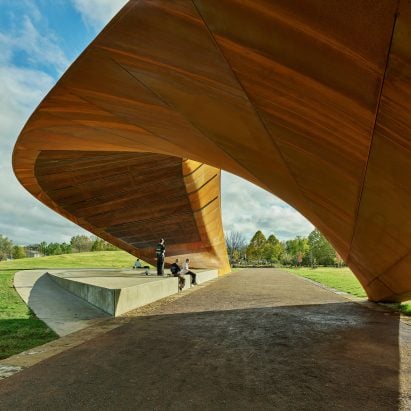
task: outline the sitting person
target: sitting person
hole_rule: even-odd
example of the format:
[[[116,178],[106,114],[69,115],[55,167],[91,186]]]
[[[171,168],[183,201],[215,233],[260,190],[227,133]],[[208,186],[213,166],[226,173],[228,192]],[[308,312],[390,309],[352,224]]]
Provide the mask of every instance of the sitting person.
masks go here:
[[[183,268],[181,271],[181,274],[189,274],[191,277],[191,284],[193,285],[197,285],[196,278],[196,274],[189,270],[189,259],[188,257],[185,261]]]
[[[179,279],[179,292],[180,290],[181,292],[185,285],[185,279],[183,275],[181,273],[181,269],[179,265],[178,264],[178,259],[176,259],[174,263],[170,265],[170,270],[174,277],[178,277]]]
[[[141,262],[139,258],[138,257],[133,266],[133,269],[142,268],[142,266]]]
[[[150,267],[148,265],[142,266],[141,262],[139,258],[138,257],[133,266],[133,269],[144,268],[145,270],[145,275],[149,275],[149,269]]]

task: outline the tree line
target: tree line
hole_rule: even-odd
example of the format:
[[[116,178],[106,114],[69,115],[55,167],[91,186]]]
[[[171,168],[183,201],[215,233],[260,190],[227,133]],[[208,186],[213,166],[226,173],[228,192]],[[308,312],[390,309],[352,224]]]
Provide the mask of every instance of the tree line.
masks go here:
[[[292,240],[280,241],[273,233],[266,238],[260,230],[255,233],[248,244],[241,232],[229,232],[226,236],[226,242],[230,263],[234,265],[273,265],[300,266],[335,265],[340,266],[344,264],[341,258],[331,245],[316,228],[306,237],[298,236]],[[93,236],[79,235],[72,237],[69,243],[44,242],[24,246],[16,245],[8,238],[0,234],[0,260],[25,258],[35,253],[44,256],[96,251],[112,251],[119,249],[99,237]]]
[[[24,246],[14,244],[13,241],[0,234],[0,260],[25,258],[31,256],[36,253],[42,256],[46,256],[95,251],[114,251],[119,249],[99,237],[93,236],[79,235],[72,237],[69,243],[64,242],[62,243],[52,242],[48,243],[44,241],[42,242]]]
[[[273,234],[269,235],[267,239],[260,230],[255,233],[248,244],[244,236],[238,232],[231,232],[226,235],[226,243],[231,265],[274,265],[297,266],[309,266],[314,267],[318,265],[330,266],[335,265],[340,266],[345,263],[331,245],[319,231],[315,228],[307,237],[297,236],[296,238],[285,241],[281,241]]]

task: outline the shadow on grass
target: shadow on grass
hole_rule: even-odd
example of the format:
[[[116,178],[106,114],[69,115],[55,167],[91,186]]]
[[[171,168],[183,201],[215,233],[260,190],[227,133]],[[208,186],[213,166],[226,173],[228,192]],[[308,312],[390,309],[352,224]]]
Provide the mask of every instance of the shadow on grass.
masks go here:
[[[43,344],[58,338],[59,337],[31,312],[28,319],[0,319],[0,359],[4,359],[10,356]]]

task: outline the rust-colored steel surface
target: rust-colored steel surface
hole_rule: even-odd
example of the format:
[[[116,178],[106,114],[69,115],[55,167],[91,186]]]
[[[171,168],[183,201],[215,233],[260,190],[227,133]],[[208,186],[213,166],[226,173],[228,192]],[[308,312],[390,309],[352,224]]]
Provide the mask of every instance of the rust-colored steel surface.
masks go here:
[[[295,207],[325,234],[359,279],[372,300],[403,300],[411,297],[411,47],[411,4],[407,1],[346,0],[342,1],[316,0],[137,0],[129,2],[67,71],[29,119],[16,144],[13,161],[17,177],[34,196],[64,216],[131,253],[152,261],[153,248],[160,237],[166,237],[168,256],[190,256],[194,266],[219,267],[221,273],[229,271],[220,216],[220,168],[229,171],[267,189]]]

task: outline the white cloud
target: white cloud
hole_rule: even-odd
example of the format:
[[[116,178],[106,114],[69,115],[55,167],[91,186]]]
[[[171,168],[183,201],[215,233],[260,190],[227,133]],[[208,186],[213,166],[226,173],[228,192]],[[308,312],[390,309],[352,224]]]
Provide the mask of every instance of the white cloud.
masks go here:
[[[12,65],[0,64],[0,123],[1,127],[0,132],[0,144],[12,147],[14,143],[15,138],[26,119],[47,91],[51,88],[55,81],[50,75],[38,70],[19,68]]]
[[[0,47],[2,51],[0,59],[0,62],[5,63],[10,61],[15,54],[21,52],[25,53],[26,63],[34,67],[50,65],[49,66],[56,69],[60,74],[65,70],[69,62],[61,48],[56,44],[56,40],[52,33],[40,34],[34,25],[32,19],[26,15],[22,17],[22,24],[8,33],[0,33]]]
[[[93,27],[94,29],[99,30],[126,4],[128,0],[72,0],[74,6],[81,15],[83,20],[85,24]]]
[[[15,178],[12,168],[11,161],[13,147],[18,134],[28,117],[55,81],[50,75],[38,70],[21,68],[10,65],[0,65],[0,192],[1,196],[0,209],[0,234],[5,235],[18,244],[34,243],[44,240],[49,242],[67,240],[83,230],[51,211],[28,193]]]
[[[18,244],[32,243],[44,240],[49,242],[66,240],[83,230],[51,211],[25,191],[15,178],[12,168],[11,161],[12,151],[17,137],[24,124],[29,116],[55,82],[55,78],[44,70],[51,67],[51,72],[62,72],[69,63],[65,55],[58,45],[52,33],[41,34],[33,22],[41,24],[41,15],[32,2],[25,12],[29,14],[20,17],[22,24],[0,33],[0,111],[0,234],[5,235]],[[14,62],[17,53],[24,53],[24,57],[20,56],[19,64]],[[20,60],[24,58],[24,65]]]
[[[240,178],[226,172],[222,172],[222,205],[223,223],[225,232],[234,231],[240,232],[249,240],[256,231],[260,230],[267,236],[273,233],[278,238],[282,240],[293,238],[298,235],[307,236],[313,229],[313,225],[307,220],[297,211],[276,197],[262,189]]]

